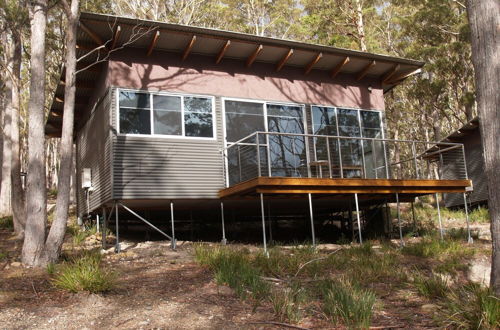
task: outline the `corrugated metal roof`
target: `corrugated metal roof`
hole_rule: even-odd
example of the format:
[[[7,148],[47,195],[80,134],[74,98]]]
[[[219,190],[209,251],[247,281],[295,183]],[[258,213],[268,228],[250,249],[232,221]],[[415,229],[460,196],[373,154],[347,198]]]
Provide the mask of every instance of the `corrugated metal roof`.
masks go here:
[[[277,65],[290,49],[294,50],[292,56],[286,61],[285,66],[301,67],[307,68],[320,52],[324,56],[313,66],[313,70],[321,70],[331,72],[347,57],[351,60],[341,68],[340,73],[357,74],[363,71],[373,60],[377,64],[369,69],[365,76],[383,79],[386,75],[392,72],[391,81],[383,83],[384,92],[389,90],[406,78],[405,76],[422,67],[424,63],[419,61],[389,56],[289,40],[265,37],[242,33],[191,26],[92,13],[82,13],[80,17],[81,25],[77,33],[78,57],[86,54],[102,41],[108,48],[112,45],[148,49],[155,33],[160,30],[160,35],[153,50],[183,53],[193,37],[197,37],[190,53],[216,57],[227,41],[232,41],[223,57],[246,61],[255,51],[260,44],[263,48],[256,58],[255,62],[271,63]],[[59,85],[54,95],[54,100],[46,127],[46,134],[58,136],[60,129],[62,114],[62,103],[55,100],[61,99],[64,92],[63,86]],[[99,76],[99,71],[94,67],[77,75],[77,100],[84,102],[92,95],[93,89],[88,87],[88,82],[96,81]],[[78,65],[83,67],[97,59],[98,52],[94,52]],[[119,25],[121,30],[118,39],[114,41],[114,35]],[[131,36],[135,34],[136,38],[130,43]],[[102,49],[101,54],[106,51]]]

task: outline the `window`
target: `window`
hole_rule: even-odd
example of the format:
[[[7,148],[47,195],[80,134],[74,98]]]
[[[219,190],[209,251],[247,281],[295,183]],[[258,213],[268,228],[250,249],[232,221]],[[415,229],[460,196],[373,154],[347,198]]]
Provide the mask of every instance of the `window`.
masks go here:
[[[235,142],[257,131],[265,131],[264,107],[263,103],[228,100],[225,100],[226,133],[227,142]]]
[[[210,138],[214,138],[214,119],[212,98],[208,97],[196,96],[171,95],[160,93],[152,93],[121,90],[119,92],[119,133],[126,134],[157,135],[168,136],[184,136],[189,137]]]

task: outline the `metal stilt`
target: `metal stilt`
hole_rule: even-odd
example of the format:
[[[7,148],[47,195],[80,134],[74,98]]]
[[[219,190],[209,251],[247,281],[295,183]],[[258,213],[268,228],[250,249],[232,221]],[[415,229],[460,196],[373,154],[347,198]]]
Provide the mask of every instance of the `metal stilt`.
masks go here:
[[[267,249],[266,234],[265,220],[264,205],[263,193],[260,193],[261,212],[262,223],[263,237],[264,252],[266,256],[269,256]]]
[[[439,202],[438,197],[438,193],[435,193],[436,204],[438,216],[438,220],[440,235],[440,239],[443,240],[444,238],[444,236],[442,224],[442,220],[441,215]]]
[[[115,251],[116,253],[120,253],[121,249],[119,239],[119,220],[118,207],[118,203],[115,202],[115,217],[116,235],[116,240]]]
[[[272,224],[271,211],[271,207],[270,202],[267,203],[267,207],[268,221],[269,239],[270,244],[272,244],[273,240]]]
[[[106,208],[104,207],[102,208],[103,216],[103,220],[101,237],[102,241],[102,249],[104,249],[104,251],[107,247],[106,244],[106,240],[107,222],[107,215]]]
[[[355,200],[356,212],[358,227],[359,241],[361,245],[362,243],[362,238],[361,227],[360,214],[359,216],[360,211],[359,209],[358,194],[356,193],[353,195],[355,196]]]
[[[405,243],[403,237],[401,220],[400,215],[400,208],[399,195],[400,194],[396,193],[397,211],[397,215],[399,230],[400,237],[401,247],[405,246]]]
[[[309,207],[310,215],[311,227],[312,239],[312,243],[315,248],[316,245],[315,233],[314,224],[314,220],[312,202],[312,198],[311,193],[308,193]]]
[[[414,202],[411,202],[412,217],[413,221],[413,228],[414,236],[418,236],[417,233],[417,224],[415,212],[414,206]]]
[[[98,213],[96,216],[96,232],[99,233],[100,231],[100,217]]]
[[[224,210],[224,206],[223,202],[220,203],[221,207],[221,212],[222,230],[222,238],[221,243],[224,245],[226,245],[227,242],[225,232],[225,223]]]
[[[467,201],[466,193],[463,194],[464,198],[464,206],[466,218],[467,230],[467,241],[469,244],[473,243],[473,240],[471,236],[470,226],[469,221],[469,217]]]
[[[170,204],[171,214],[171,228],[172,232],[171,239],[171,247],[174,251],[176,248],[176,240],[175,236],[174,219],[174,205],[172,200]]]

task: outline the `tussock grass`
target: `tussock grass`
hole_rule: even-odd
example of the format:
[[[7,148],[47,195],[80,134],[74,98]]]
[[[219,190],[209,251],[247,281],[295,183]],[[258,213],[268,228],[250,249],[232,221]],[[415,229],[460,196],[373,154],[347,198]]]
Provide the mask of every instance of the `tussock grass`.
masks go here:
[[[500,329],[500,299],[494,296],[493,292],[489,289],[483,288],[477,284],[470,283],[450,293],[445,302],[446,316],[446,322],[449,327],[464,329]]]
[[[306,293],[304,288],[300,284],[290,287],[279,289],[273,290],[270,296],[270,300],[273,310],[275,314],[281,322],[285,322],[298,323],[302,318],[301,304],[306,300]]]
[[[12,229],[14,228],[13,221],[13,217],[11,216],[7,216],[5,217],[0,217],[0,229],[14,230]]]
[[[418,290],[419,294],[430,299],[435,298],[444,298],[450,291],[449,282],[441,276],[434,274],[428,277],[420,273],[415,273],[413,283],[417,290]]]
[[[348,281],[344,279],[336,281],[333,280],[321,282],[319,289],[323,297],[323,304],[322,308],[324,313],[328,316],[335,325],[343,324],[351,329],[366,329],[370,327],[373,310],[376,298],[374,293],[368,290],[362,289]]]
[[[317,262],[304,265],[309,261],[320,256],[318,252],[312,245],[297,245],[289,251],[284,251],[277,247],[274,247],[269,250],[269,257],[261,253],[257,255],[254,261],[255,266],[262,270],[262,273],[268,276],[281,278],[288,277],[293,277],[301,268],[301,273],[308,274],[312,276],[316,275],[320,270]]]
[[[97,230],[95,226],[93,226],[87,229],[88,228],[80,228],[79,226],[75,225],[70,225],[67,227],[67,231],[73,238],[73,244],[76,245],[80,245],[84,242],[86,238],[91,236],[97,233]]]
[[[0,261],[6,260],[8,258],[9,254],[6,252],[0,250]]]
[[[229,249],[228,247],[220,246],[213,248],[203,245],[197,245],[195,248],[195,255],[197,260],[200,264],[208,266],[214,273],[215,279],[218,285],[226,284],[233,289],[239,297],[246,298],[249,296],[257,301],[260,301],[267,297],[270,291],[270,284],[261,279],[259,270],[251,265],[251,256],[248,250],[244,249]]]
[[[98,251],[87,251],[79,255],[72,257],[61,265],[56,270],[52,269],[47,270],[55,275],[52,281],[54,286],[71,292],[86,291],[96,293],[109,291],[117,286],[117,275],[115,272],[108,270],[101,266],[102,256]]]

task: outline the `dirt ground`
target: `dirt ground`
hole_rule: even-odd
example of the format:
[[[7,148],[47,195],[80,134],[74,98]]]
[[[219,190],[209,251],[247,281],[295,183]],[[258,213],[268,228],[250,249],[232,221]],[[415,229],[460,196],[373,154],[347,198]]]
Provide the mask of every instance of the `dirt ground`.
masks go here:
[[[285,327],[270,323],[277,322],[269,303],[256,307],[239,299],[228,287],[216,285],[210,272],[194,262],[192,243],[180,241],[177,251],[172,251],[168,242],[124,243],[124,252],[116,255],[110,248],[106,253],[104,262],[119,273],[119,288],[105,294],[71,293],[53,288],[47,270],[25,268],[18,262],[22,243],[14,239],[8,231],[0,231],[0,251],[7,252],[9,256],[0,262],[0,329],[107,329],[111,328],[130,329],[277,329]],[[405,288],[395,289],[387,283],[380,283],[374,289],[379,297],[380,305],[374,315],[372,326],[377,329],[394,328],[422,329],[437,328],[433,315],[437,306]],[[333,327],[321,315],[317,318],[305,318],[297,325],[303,328],[325,329]]]

